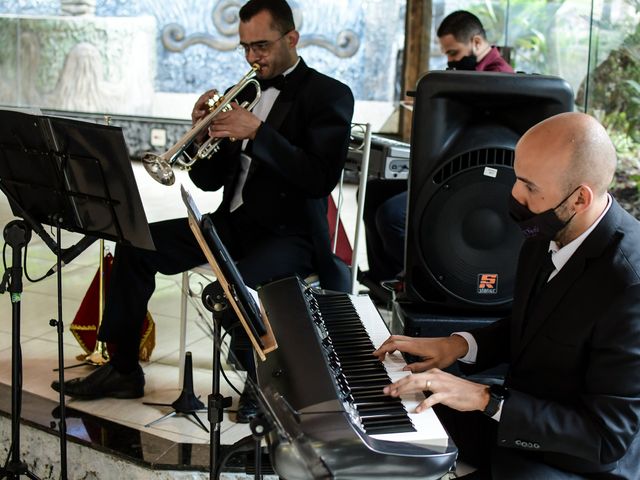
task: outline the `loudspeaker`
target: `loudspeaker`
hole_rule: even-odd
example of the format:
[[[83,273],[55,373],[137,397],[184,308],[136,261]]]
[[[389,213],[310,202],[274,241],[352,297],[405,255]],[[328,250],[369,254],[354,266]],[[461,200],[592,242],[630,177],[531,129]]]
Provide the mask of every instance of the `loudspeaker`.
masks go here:
[[[412,129],[405,262],[405,300],[409,301],[478,312],[500,311],[509,309],[512,300],[517,257],[523,238],[519,229],[508,216],[507,201],[515,179],[513,168],[515,145],[525,131],[545,118],[573,109],[573,93],[567,82],[557,77],[535,75],[455,71],[438,71],[425,74],[417,84]]]

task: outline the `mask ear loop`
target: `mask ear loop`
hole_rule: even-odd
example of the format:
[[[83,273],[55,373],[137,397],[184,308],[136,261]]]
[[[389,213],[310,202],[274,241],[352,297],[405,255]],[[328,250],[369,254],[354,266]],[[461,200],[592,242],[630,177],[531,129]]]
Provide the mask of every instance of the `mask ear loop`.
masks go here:
[[[556,207],[553,208],[554,211],[558,209],[563,204],[579,189],[583,186],[580,184],[565,197],[562,201],[558,203]],[[576,212],[574,210],[574,216]]]
[[[563,204],[577,191],[583,186],[580,184],[559,203],[553,210],[554,212]],[[578,212],[574,210],[572,215],[565,221],[563,221],[565,226],[568,225]],[[556,216],[557,218],[557,213]]]

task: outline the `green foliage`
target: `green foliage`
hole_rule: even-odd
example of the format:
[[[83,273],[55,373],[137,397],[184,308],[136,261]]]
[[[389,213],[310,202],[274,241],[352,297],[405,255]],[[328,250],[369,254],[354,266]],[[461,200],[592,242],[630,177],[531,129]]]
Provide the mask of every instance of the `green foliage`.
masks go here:
[[[553,61],[549,40],[553,35],[558,10],[563,6],[566,0],[514,0],[495,2],[490,0],[486,0],[480,5],[468,8],[480,18],[488,34],[488,38],[491,43],[506,45],[514,48],[515,54],[515,66],[517,70],[539,73],[549,73],[549,66]]]

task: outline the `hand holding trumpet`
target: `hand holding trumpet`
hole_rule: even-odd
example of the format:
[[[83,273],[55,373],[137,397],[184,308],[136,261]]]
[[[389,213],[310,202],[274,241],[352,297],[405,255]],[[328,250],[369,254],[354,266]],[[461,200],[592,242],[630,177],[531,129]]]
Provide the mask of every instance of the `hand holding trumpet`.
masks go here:
[[[217,90],[211,90],[202,95],[196,103],[192,111],[192,118],[193,126],[180,140],[164,153],[160,155],[150,152],[146,153],[142,159],[144,167],[153,178],[164,185],[172,185],[175,181],[173,170],[174,164],[181,168],[189,168],[199,159],[207,158],[217,151],[218,144],[223,138],[238,139],[254,138],[261,121],[249,112],[259,101],[261,94],[259,83],[254,77],[260,66],[256,63],[246,75],[222,97],[217,96]],[[255,95],[252,101],[245,101],[239,106],[236,101],[236,96],[250,84],[255,90]],[[187,151],[194,142],[200,144],[195,155],[191,157]],[[211,98],[216,98],[212,103]],[[213,124],[219,124],[216,128]]]
[[[254,139],[257,131],[262,122],[253,113],[242,107],[236,101],[230,104],[231,110],[223,112],[216,116],[214,120],[208,128],[208,133],[211,138],[228,138],[235,140]]]
[[[219,113],[208,128],[201,131],[196,139],[197,143],[201,144],[206,138],[208,131],[208,136],[212,138],[230,138],[235,140],[250,139],[254,139],[257,130],[261,123],[261,121],[247,109],[243,108],[236,102],[229,103],[231,110]],[[210,112],[210,106],[209,102],[218,92],[215,88],[201,95],[194,106],[191,116],[192,120],[192,125],[195,125]]]

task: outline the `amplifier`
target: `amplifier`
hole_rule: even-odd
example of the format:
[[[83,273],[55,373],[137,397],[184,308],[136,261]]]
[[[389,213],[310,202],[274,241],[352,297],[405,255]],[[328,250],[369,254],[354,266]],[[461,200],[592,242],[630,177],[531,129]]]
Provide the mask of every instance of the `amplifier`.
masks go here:
[[[386,179],[407,179],[409,170],[410,145],[407,143],[391,139],[377,135],[372,135],[370,153],[369,168],[368,172],[370,176]],[[346,170],[352,172],[359,172],[362,159],[362,152],[361,148],[363,137],[353,133],[345,168]]]

